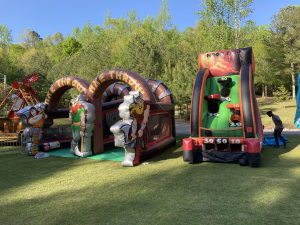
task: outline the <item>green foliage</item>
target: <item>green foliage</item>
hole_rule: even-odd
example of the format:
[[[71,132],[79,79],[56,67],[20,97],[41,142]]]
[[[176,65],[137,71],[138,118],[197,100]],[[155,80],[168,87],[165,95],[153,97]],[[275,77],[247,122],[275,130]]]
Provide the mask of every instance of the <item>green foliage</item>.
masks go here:
[[[69,56],[75,53],[80,50],[82,46],[75,38],[76,37],[70,37],[70,38],[66,40],[66,41],[62,43],[62,51],[65,56]]]
[[[192,95],[191,95],[196,74],[194,70],[186,64],[181,62],[177,62],[175,67],[172,67],[170,63],[165,67],[165,71],[164,73],[160,78],[170,89],[172,91],[174,99],[176,103],[179,107],[181,107],[186,104],[190,104]],[[180,112],[178,113],[181,113],[181,109]]]
[[[35,90],[38,94],[37,98],[41,101],[43,101],[50,87],[53,83],[52,80],[47,78],[48,71],[52,68],[52,64],[48,56],[42,53],[38,53],[38,54],[32,56],[28,62],[27,61],[28,66],[26,70],[24,71],[25,73],[24,75],[26,76],[30,74],[37,73],[38,75],[38,81],[32,84]],[[41,85],[38,84],[43,84]]]
[[[0,83],[0,98],[1,100],[4,99],[5,95],[4,94],[4,83]],[[6,96],[8,93],[10,89],[11,91],[12,86],[8,84],[7,83],[5,89],[6,87]],[[3,76],[0,77],[3,78]]]
[[[17,42],[19,42],[23,43],[24,47],[28,48],[34,46],[40,41],[42,41],[42,37],[41,39],[40,36],[36,31],[31,30],[27,28],[26,29],[21,31],[17,38]]]
[[[5,25],[0,24],[0,47],[4,47],[6,45],[10,45],[12,41],[11,29],[10,29],[4,24]]]
[[[282,85],[279,87],[278,88],[276,92],[274,92],[274,94],[276,101],[280,101],[280,102],[284,100],[289,100],[291,92],[288,92],[284,86]]]
[[[161,33],[167,30],[167,29],[172,27],[172,25],[171,21],[172,17],[168,8],[168,1],[166,0],[162,0],[161,5],[161,6],[157,15],[157,16],[154,21],[154,27]]]
[[[252,46],[254,51],[256,71],[255,76],[255,89],[258,94],[271,95],[278,86],[283,85],[291,92],[294,81],[285,78],[292,73],[291,62],[295,72],[299,70],[300,59],[299,26],[299,6],[284,7],[275,17],[272,26],[266,25],[257,26],[255,22],[247,19],[252,11],[251,6],[252,0],[207,0],[203,1],[197,14],[199,19],[194,27],[187,27],[182,33],[172,22],[172,16],[169,10],[167,0],[162,0],[159,11],[156,15],[149,15],[143,19],[138,17],[137,12],[133,10],[118,18],[112,18],[109,11],[106,13],[104,25],[91,25],[88,20],[82,28],[75,27],[72,32],[64,37],[59,31],[52,36],[49,35],[42,41],[38,33],[29,29],[22,31],[18,37],[19,44],[11,44],[11,31],[4,25],[0,25],[0,43],[0,73],[8,75],[9,82],[20,79],[31,73],[37,72],[42,85],[36,86],[41,101],[52,83],[65,76],[75,76],[84,78],[91,82],[97,75],[104,71],[115,68],[127,69],[139,74],[145,78],[159,79],[163,81],[173,93],[176,103],[181,109],[180,113],[181,117],[189,116],[189,108],[182,109],[190,104],[193,86],[197,74],[199,53]],[[71,89],[61,98],[60,107],[68,107],[69,100],[78,94],[75,89]],[[292,44],[288,41],[292,39]]]
[[[62,42],[58,42],[56,46],[54,47],[50,58],[57,63],[58,63],[62,60],[63,56],[63,50],[62,52],[63,47],[62,46]]]
[[[54,45],[56,45],[64,40],[64,38],[62,34],[63,33],[57,32],[51,37],[51,39]]]
[[[9,45],[11,46],[6,46],[3,48],[0,47],[0,73],[6,75],[8,85],[10,83],[18,79],[18,74],[20,70],[20,68],[18,68],[18,59],[14,56],[16,55],[14,51],[12,51],[10,50],[12,49],[14,50],[14,45]],[[8,53],[12,52],[11,53],[11,54]]]
[[[199,15],[200,20],[202,28],[206,29],[206,35],[207,39],[205,45],[210,48],[215,48],[211,51],[221,50],[222,49],[239,48],[240,42],[243,37],[243,32],[242,34],[243,26],[240,26],[246,18],[251,14],[253,10],[250,7],[253,1],[254,0],[204,0],[200,5],[202,9],[196,12],[195,15]]]
[[[293,100],[296,96],[295,83],[295,72],[300,70],[300,65],[300,9],[300,5],[296,6],[288,6],[284,8],[281,8],[278,14],[273,16],[272,21],[272,37],[271,35],[272,40],[271,45],[282,55],[280,65],[284,65],[283,69],[283,73],[291,75],[292,81],[291,85],[292,89]]]
[[[127,55],[125,55],[128,69],[133,71],[141,75],[146,78],[146,77],[155,79],[157,78],[157,74],[161,74],[161,68],[162,55],[161,57],[159,46],[152,37],[147,35],[147,34],[142,32],[138,32],[131,35],[130,39],[128,41],[127,51]]]

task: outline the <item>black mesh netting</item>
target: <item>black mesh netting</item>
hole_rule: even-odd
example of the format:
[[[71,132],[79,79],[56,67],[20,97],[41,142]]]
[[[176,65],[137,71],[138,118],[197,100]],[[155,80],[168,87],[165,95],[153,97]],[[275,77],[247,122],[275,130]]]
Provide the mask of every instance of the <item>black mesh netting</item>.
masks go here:
[[[149,118],[148,125],[150,133],[149,139],[148,141],[149,143],[157,141],[165,137],[169,136],[171,132],[170,127],[170,114],[166,113],[162,113],[164,114],[158,114],[150,115]]]
[[[148,126],[150,133],[149,139],[148,141],[149,143],[157,141],[161,139],[170,135],[170,114],[166,113],[162,113],[164,114],[158,114],[150,115],[149,117]],[[112,125],[121,120],[118,111],[114,111],[116,112],[107,113],[105,117],[103,117],[103,127],[104,139],[112,138],[114,137],[112,133],[111,133],[109,129]]]
[[[170,135],[171,132],[170,127],[170,114],[166,113],[161,114],[157,114],[151,115],[149,117],[148,125],[150,133],[149,139],[148,141],[149,143],[157,141]],[[55,125],[48,128],[43,128],[43,141],[52,141],[60,139],[72,138],[72,128],[70,124],[65,124],[61,125]],[[104,139],[111,138],[115,136],[110,132],[109,128],[121,119],[118,114],[118,111],[110,113],[103,117],[103,129]]]
[[[60,139],[72,138],[72,128],[70,124],[65,124],[61,125],[56,125],[52,126],[49,128],[44,128],[43,131],[43,141],[52,141]]]

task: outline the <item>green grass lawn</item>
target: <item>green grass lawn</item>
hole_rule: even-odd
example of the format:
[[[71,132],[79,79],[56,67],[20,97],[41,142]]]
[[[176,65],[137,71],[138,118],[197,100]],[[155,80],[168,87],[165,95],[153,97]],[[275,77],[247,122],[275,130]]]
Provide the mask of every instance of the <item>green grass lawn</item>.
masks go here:
[[[0,145],[0,154],[15,153],[21,153],[22,150],[21,146],[5,146],[1,145],[1,142]],[[23,151],[25,151],[24,149]]]
[[[54,122],[53,126],[57,125],[70,124],[69,119],[67,118],[63,118],[61,119],[54,119],[53,122]]]
[[[182,139],[188,136],[180,135],[177,140],[177,145],[154,157],[146,160],[150,164],[129,168],[120,167],[120,162],[69,158],[51,156],[43,159],[38,159],[18,153],[14,154],[0,154],[1,165],[0,174],[0,224],[112,224],[239,224],[299,224],[300,218],[300,146],[297,136],[287,136],[291,142],[287,149],[273,149],[267,146],[262,150],[263,164],[260,168],[242,167],[237,164],[207,163],[188,164],[183,162],[182,155]]]
[[[295,100],[291,100],[282,102],[277,102],[276,103],[275,98],[261,99],[263,98],[257,98],[262,121],[262,125],[263,123],[267,129],[270,128],[274,128],[274,124],[271,118],[266,115],[267,110],[268,111],[273,111],[274,114],[278,115],[281,119],[285,128],[293,129],[297,129],[298,128],[294,125],[294,121],[296,110],[296,102]]]

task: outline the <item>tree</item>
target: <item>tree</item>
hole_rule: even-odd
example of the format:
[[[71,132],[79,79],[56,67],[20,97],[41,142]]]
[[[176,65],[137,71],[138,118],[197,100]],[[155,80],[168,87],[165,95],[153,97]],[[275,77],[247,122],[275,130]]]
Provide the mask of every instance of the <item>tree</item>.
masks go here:
[[[47,75],[49,71],[52,67],[53,66],[49,58],[46,54],[39,52],[35,52],[35,54],[30,55],[30,56],[26,62],[26,68],[25,73],[26,75],[36,73],[38,74],[38,83],[34,83],[32,84],[35,90],[38,94],[38,98],[41,102],[44,99],[50,87],[53,83],[51,79],[48,79]],[[42,85],[37,85],[40,84]]]
[[[85,26],[80,31],[79,27],[75,27],[72,32],[72,36],[83,46],[87,45],[89,42],[95,38],[96,34],[95,32],[100,31],[99,26],[97,26],[95,27],[90,25],[90,21],[88,20],[87,20]]]
[[[17,38],[17,42],[20,42],[24,43],[24,47],[26,47],[26,48],[34,46],[37,42],[42,40],[43,39],[39,37],[41,36],[35,31],[31,30],[27,28],[26,29],[21,31]]]
[[[296,96],[295,93],[295,67],[299,67],[300,61],[300,6],[288,6],[284,8],[281,8],[278,14],[273,16],[272,21],[272,27],[274,44],[277,44],[276,48],[284,47],[281,49],[285,56],[285,63],[290,64],[290,71],[292,79],[292,95],[294,100]]]
[[[44,40],[43,43],[44,41],[45,47],[48,47],[53,46],[53,42],[50,35],[48,34]]]
[[[128,64],[128,69],[140,74],[145,78],[149,78],[156,79],[157,75],[161,73],[161,65],[162,60],[159,47],[157,44],[148,32],[144,31],[145,32],[137,32],[131,35],[130,39],[128,40],[127,59]]]
[[[5,24],[3,25],[0,24],[0,46],[4,47],[6,45],[10,45],[12,41],[11,29],[8,28]]]
[[[253,11],[250,7],[253,0],[205,0],[201,3],[202,9],[196,12],[195,15],[199,15],[199,19],[203,21],[204,30],[207,26],[210,43],[212,41],[212,48],[217,48],[209,50],[210,51],[232,48],[233,40],[234,38],[235,42],[235,48],[239,48],[239,43],[241,39],[241,29],[244,21],[249,15]]]
[[[80,50],[82,46],[75,38],[76,37],[72,37],[62,43],[62,51],[65,56],[69,56],[73,54],[79,50]]]
[[[253,41],[247,40],[248,42],[252,43],[255,60],[255,83],[261,85],[262,91],[262,97],[264,98],[268,96],[268,88],[276,82],[280,74],[276,73],[277,68],[274,64],[274,50],[270,46],[270,37],[271,29],[269,25],[261,25],[251,30],[253,31],[248,34],[249,38],[254,39]]]
[[[241,31],[241,24],[244,20],[245,18],[249,16],[249,14],[253,11],[250,7],[253,0],[234,0],[234,6],[235,24],[235,33],[236,45],[236,49],[239,48],[240,37]]]
[[[187,112],[189,111],[188,108],[189,103],[190,105],[192,95],[192,91],[194,82],[196,75],[195,71],[190,68],[192,67],[190,67],[184,63],[179,61],[180,62],[177,62],[176,66],[172,68],[170,62],[166,67],[165,65],[165,70],[163,75],[160,76],[160,78],[168,87],[172,92],[176,103],[179,107],[179,114],[181,118],[182,114],[181,110],[182,106],[187,105]]]
[[[58,43],[63,41],[64,39],[63,35],[61,35],[63,34],[57,31],[51,38],[51,40],[52,40],[54,45],[57,45]]]
[[[205,33],[203,42],[204,42],[208,49],[204,51],[213,51],[227,48],[231,48],[232,38],[233,37],[232,32],[232,24],[233,26],[232,18],[233,12],[232,1],[218,0],[204,0],[200,5],[201,9],[194,14],[198,15],[200,20],[196,26],[201,26],[201,33]]]
[[[62,51],[63,47],[62,46],[62,42],[58,42],[56,46],[54,47],[52,52],[50,56],[50,59],[55,62],[58,63],[62,60],[63,56],[63,52]]]
[[[3,48],[0,47],[0,73],[7,75],[7,83],[10,84],[14,81],[17,80],[18,80],[18,73],[19,71],[18,66],[18,62],[14,62],[12,56],[11,58],[11,54],[7,54],[7,50],[10,50],[12,45],[11,46]]]
[[[19,70],[23,69],[22,68],[21,61],[22,57],[26,50],[26,49],[21,46],[22,45],[15,44],[11,44],[9,48],[9,53],[10,51],[9,57],[11,65],[16,67]]]
[[[281,102],[283,103],[283,107],[285,108],[285,106],[283,100],[289,100],[290,96],[290,92],[287,91],[283,85],[281,85],[275,93],[274,91],[274,94],[276,101]]]
[[[161,6],[157,15],[154,21],[154,25],[156,29],[160,32],[162,32],[172,27],[172,25],[171,21],[172,17],[169,10],[168,5],[168,1],[166,0],[162,0],[161,5]]]

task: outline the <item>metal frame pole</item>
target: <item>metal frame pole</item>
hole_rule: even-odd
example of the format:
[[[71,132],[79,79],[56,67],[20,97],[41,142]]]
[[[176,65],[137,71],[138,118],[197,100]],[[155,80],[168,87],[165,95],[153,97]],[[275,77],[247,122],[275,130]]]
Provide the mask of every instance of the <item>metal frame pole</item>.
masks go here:
[[[6,96],[6,75],[4,75],[4,96]]]

